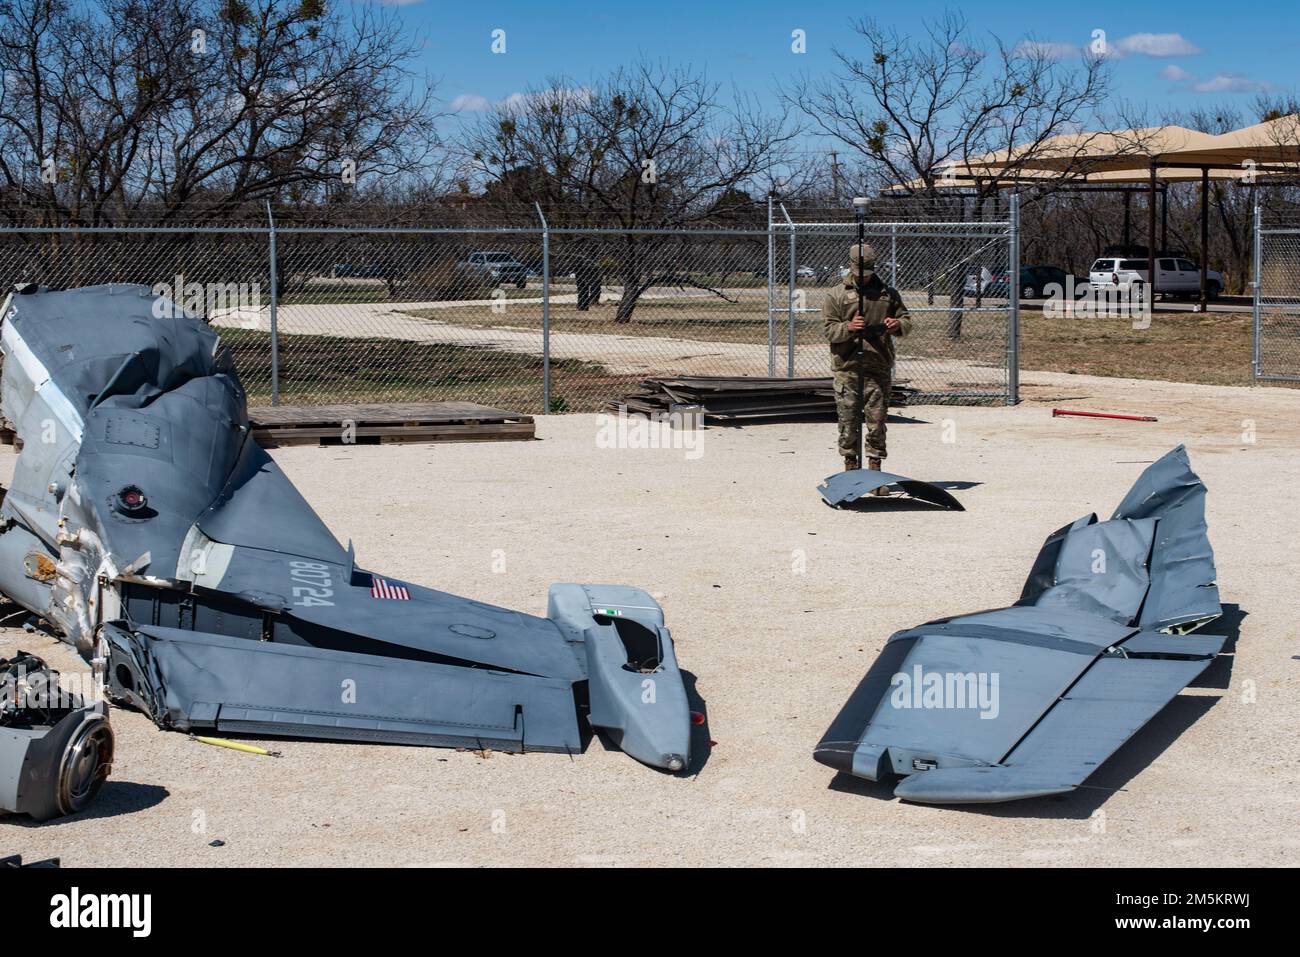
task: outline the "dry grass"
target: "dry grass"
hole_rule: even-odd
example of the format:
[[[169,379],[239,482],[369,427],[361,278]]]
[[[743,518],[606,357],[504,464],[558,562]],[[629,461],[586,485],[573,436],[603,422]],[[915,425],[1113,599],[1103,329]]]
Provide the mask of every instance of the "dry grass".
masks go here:
[[[1036,311],[1022,311],[1021,364],[1023,369],[1218,385],[1249,385],[1252,353],[1251,316],[1247,313],[1154,313],[1149,329],[1135,330],[1129,318],[1048,318]]]

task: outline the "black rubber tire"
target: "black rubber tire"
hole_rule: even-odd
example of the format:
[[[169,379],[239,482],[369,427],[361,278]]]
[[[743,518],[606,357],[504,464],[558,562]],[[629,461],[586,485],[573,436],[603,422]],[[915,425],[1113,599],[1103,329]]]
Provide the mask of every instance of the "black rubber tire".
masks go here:
[[[114,747],[114,736],[106,716],[79,711],[66,715],[31,752],[30,763],[24,770],[24,806],[30,816],[38,822],[83,811],[94,800],[111,769]]]

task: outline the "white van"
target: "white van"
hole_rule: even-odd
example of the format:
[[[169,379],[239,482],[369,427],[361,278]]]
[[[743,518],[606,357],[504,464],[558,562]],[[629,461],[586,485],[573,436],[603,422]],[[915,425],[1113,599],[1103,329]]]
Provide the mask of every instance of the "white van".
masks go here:
[[[1097,259],[1090,268],[1089,284],[1100,289],[1138,287],[1147,283],[1148,259],[1106,257]],[[1156,258],[1156,273],[1155,292],[1180,296],[1200,294],[1200,268],[1185,258],[1162,256]],[[1206,281],[1207,298],[1213,300],[1223,291],[1223,278],[1219,271],[1207,270]]]

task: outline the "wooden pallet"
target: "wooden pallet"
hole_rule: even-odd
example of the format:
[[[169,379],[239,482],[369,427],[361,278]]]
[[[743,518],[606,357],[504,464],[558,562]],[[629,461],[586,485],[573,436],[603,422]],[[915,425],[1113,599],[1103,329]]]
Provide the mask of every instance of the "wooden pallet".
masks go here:
[[[436,402],[428,403],[354,404],[328,406],[263,406],[248,409],[254,437],[264,447],[307,444],[326,445],[450,442],[463,441],[521,441],[535,439],[535,425],[532,416],[466,402]]]
[[[250,407],[249,414],[255,440],[264,447],[307,444],[324,446],[479,441],[527,441],[535,438],[535,424],[531,416],[466,402],[440,402],[436,403],[364,404],[326,406]],[[16,434],[9,422],[0,422],[0,446],[15,445]]]

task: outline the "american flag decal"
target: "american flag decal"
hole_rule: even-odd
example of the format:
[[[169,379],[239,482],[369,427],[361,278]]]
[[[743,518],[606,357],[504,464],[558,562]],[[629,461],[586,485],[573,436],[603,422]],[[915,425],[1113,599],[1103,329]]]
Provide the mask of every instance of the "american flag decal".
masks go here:
[[[372,577],[371,597],[374,598],[410,601],[410,596],[408,589],[403,585],[391,583],[377,576]]]

